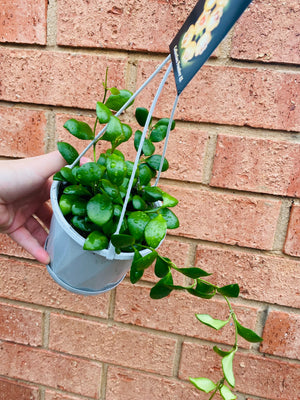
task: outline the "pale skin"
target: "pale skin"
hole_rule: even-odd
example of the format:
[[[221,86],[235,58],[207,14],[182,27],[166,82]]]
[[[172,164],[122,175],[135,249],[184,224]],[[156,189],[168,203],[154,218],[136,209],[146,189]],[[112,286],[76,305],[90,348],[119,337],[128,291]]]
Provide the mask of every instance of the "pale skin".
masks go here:
[[[49,198],[51,182],[50,177],[56,172],[60,170],[66,163],[58,151],[56,151],[41,156],[17,160],[0,160],[0,233],[8,234],[13,240],[19,244],[41,263],[48,264],[50,260],[48,253],[45,251],[44,246],[47,235],[46,229],[49,228],[52,214],[51,207],[46,203]]]

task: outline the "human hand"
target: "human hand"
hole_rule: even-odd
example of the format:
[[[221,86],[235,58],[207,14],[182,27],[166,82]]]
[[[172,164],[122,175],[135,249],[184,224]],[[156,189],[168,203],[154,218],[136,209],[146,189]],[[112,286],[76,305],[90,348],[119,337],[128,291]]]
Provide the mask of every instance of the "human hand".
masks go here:
[[[6,160],[0,161],[0,233],[6,233],[15,241],[19,244],[41,263],[48,264],[50,261],[48,253],[44,250],[44,244],[47,237],[47,233],[44,227],[49,228],[52,214],[51,208],[45,203],[49,198],[51,182],[50,176],[62,168],[66,163],[58,151],[57,151],[40,156],[17,160]]]

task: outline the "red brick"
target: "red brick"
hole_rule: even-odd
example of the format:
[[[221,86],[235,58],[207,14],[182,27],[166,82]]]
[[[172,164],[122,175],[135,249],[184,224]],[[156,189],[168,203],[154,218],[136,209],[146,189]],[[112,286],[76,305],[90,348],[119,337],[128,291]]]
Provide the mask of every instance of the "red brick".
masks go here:
[[[38,388],[31,385],[20,383],[15,382],[11,380],[0,378],[0,400],[39,400],[39,392]]]
[[[59,45],[63,45],[85,47],[94,47],[157,52],[169,52],[168,46],[180,28],[194,6],[194,2],[190,0],[182,3],[174,2],[149,1],[143,0],[137,3],[125,3],[119,0],[112,3],[108,1],[101,1],[101,8],[98,2],[94,0],[88,2],[76,3],[72,0],[63,1],[58,3],[58,30],[57,41]],[[141,35],[141,26],[143,34]]]
[[[123,327],[111,326],[92,321],[87,321],[77,318],[69,317],[56,314],[52,314],[50,322],[50,333],[49,346],[51,349],[96,360],[139,369],[150,372],[156,372],[165,375],[171,375],[173,367],[176,341],[156,334],[147,333],[134,331]]]
[[[300,327],[300,315],[277,311],[271,311],[268,317],[264,328],[263,337],[264,341],[262,343],[260,350],[261,352],[296,359],[300,359],[300,339],[299,335]]]
[[[1,2],[0,27],[0,42],[10,42],[34,44],[39,44],[43,45],[46,44],[47,16],[47,1],[43,0],[38,0],[34,2],[27,0],[22,1],[18,0],[15,0],[11,2]]]
[[[28,262],[4,258],[0,258],[0,296],[6,298],[42,305],[48,307],[52,307],[105,318],[107,318],[109,305],[110,293],[106,293],[99,296],[79,296],[67,291],[62,288],[52,280],[45,267],[41,265]]]
[[[0,145],[0,155],[14,157],[25,157],[36,156],[44,153],[44,140],[46,124],[46,117],[45,112],[41,111],[8,107],[10,108],[0,107],[1,138]]]
[[[299,64],[300,60],[299,47],[300,49],[300,28],[299,24],[300,14],[300,9],[298,0],[290,0],[287,2],[280,0],[275,0],[271,2],[266,2],[262,0],[255,0],[245,12],[234,29],[234,33],[232,43],[231,57],[238,59],[249,60],[254,60],[266,62],[292,63]]]
[[[206,132],[193,129],[189,129],[182,127],[177,127],[176,130],[172,131],[169,139],[166,157],[170,165],[170,169],[163,173],[162,177],[181,181],[202,182],[202,178],[206,145],[209,136]],[[56,116],[56,127],[58,140],[70,142],[79,152],[84,150],[88,143],[72,136],[63,127],[64,123],[70,118],[74,118],[88,123],[93,128],[95,117],[78,115],[62,114],[58,113]],[[133,145],[133,137],[128,143],[122,144],[119,148],[129,160],[134,161],[136,156]],[[108,142],[100,141],[97,146],[97,154],[98,154],[110,147]],[[136,126],[125,119],[121,120],[133,127],[133,132],[141,127]],[[163,144],[157,143],[156,148],[156,152],[161,154]],[[90,149],[85,155],[93,159],[93,153]],[[98,128],[97,133],[101,130]]]
[[[291,209],[290,219],[289,222],[288,229],[284,246],[284,253],[293,256],[300,257],[300,230],[299,226],[300,218],[300,205],[298,204],[294,204]]]
[[[236,390],[242,393],[246,393],[249,395],[260,396],[272,400],[285,400],[298,399],[300,391],[300,365],[249,354],[243,354],[238,352],[235,356],[234,363],[234,370],[236,381]],[[183,343],[181,362],[179,376],[182,379],[188,379],[188,377],[195,377],[204,376],[214,380],[218,379],[222,376],[221,367],[221,358],[215,354],[211,348],[193,343]]]
[[[211,192],[192,188],[169,186],[163,188],[180,201],[174,210],[180,221],[180,227],[173,231],[175,234],[197,239],[262,249],[272,249],[275,232],[281,204],[281,201],[235,195]],[[171,230],[169,234],[174,234]]]
[[[12,306],[4,303],[0,303],[0,338],[4,340],[12,341],[23,344],[28,344],[32,346],[42,346],[42,323],[43,313],[37,310],[33,310],[29,308],[18,306]]]
[[[0,234],[0,254],[2,254],[24,258],[33,259],[33,256],[28,253],[28,252],[15,242],[7,235],[3,234]]]
[[[234,345],[234,332],[233,327],[229,324],[220,331],[216,331],[198,322],[194,313],[206,314],[210,314],[212,317],[225,320],[229,317],[229,312],[228,307],[225,301],[200,299],[185,292],[176,291],[166,298],[158,300],[151,300],[149,288],[136,285],[123,284],[117,288],[115,312],[115,320],[120,322],[178,334],[183,336],[187,336],[210,340],[221,343]],[[234,305],[234,309],[238,316],[240,322],[251,329],[255,329],[258,310],[256,308]],[[245,341],[241,342],[242,346],[248,348],[251,346]]]
[[[237,282],[240,286],[240,296],[244,298],[268,303],[300,308],[300,297],[299,286],[300,288],[299,262],[283,257],[275,256],[271,256],[250,252],[220,249],[215,247],[203,246],[197,246],[196,262],[196,266],[201,268],[213,274],[209,279],[219,286]]]
[[[82,400],[82,397],[72,396],[57,392],[50,390],[46,390],[45,393],[45,400]]]
[[[102,83],[105,78],[105,73],[106,67],[109,67],[109,86],[125,87],[124,83],[126,66],[126,58],[111,58],[104,56],[74,53],[2,48],[0,54],[0,79],[2,83],[0,94],[0,99],[9,101],[20,102],[33,102],[37,104],[61,105],[65,106],[94,109],[98,100],[103,98],[103,88]],[[13,64],[14,68],[10,68]]]
[[[181,400],[204,400],[208,397],[196,389],[190,384],[185,382],[165,378],[129,370],[109,366],[108,373],[108,378],[106,392],[106,400],[140,400],[144,399],[161,400],[161,399],[168,400],[180,399]]]
[[[83,360],[78,358],[62,355],[45,350],[32,348],[20,345],[3,342],[0,345],[0,374],[13,378],[20,379],[83,395],[91,397],[96,400],[100,386],[101,374],[101,365],[92,361]]]
[[[282,141],[269,140],[257,138],[226,136],[227,135],[219,135],[217,145],[214,161],[212,176],[210,184],[214,186],[255,192],[275,194],[296,197],[300,197],[300,146],[299,144]]]
[[[180,96],[176,115],[177,119],[199,122],[210,122],[220,124],[226,124],[242,126],[247,125],[254,127],[260,127],[268,129],[276,129],[299,132],[300,128],[300,115],[298,111],[300,94],[299,73],[287,72],[272,70],[231,66],[207,66],[203,67]],[[166,84],[155,113],[159,117],[164,116],[171,112],[171,105],[175,97],[174,79],[171,75]],[[137,88],[153,72],[157,65],[146,60],[140,60],[138,66],[138,73]],[[151,103],[158,85],[157,77],[137,99],[137,104],[147,106]]]

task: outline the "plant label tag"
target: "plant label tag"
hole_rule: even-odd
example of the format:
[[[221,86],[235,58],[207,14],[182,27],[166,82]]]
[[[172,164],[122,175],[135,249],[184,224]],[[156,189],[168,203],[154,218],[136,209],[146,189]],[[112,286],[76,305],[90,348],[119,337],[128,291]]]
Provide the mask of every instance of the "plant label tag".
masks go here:
[[[253,0],[199,0],[170,45],[170,50],[177,91],[180,94],[216,48],[251,2]]]

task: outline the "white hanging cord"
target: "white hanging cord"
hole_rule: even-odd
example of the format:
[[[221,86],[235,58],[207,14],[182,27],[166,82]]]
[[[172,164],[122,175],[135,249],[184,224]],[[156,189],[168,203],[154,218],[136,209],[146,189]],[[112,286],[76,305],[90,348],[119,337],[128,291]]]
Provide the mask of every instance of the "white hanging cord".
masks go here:
[[[178,102],[179,98],[179,94],[177,94],[174,102],[173,107],[169,121],[163,150],[160,164],[156,179],[156,180],[153,186],[157,186],[157,185],[159,181],[163,166],[165,156],[167,148],[168,141],[174,116]]]
[[[115,115],[116,117],[120,115],[130,104],[137,96],[150,82],[161,70],[168,62],[170,60],[171,56],[172,55],[168,55],[166,58],[157,68],[150,76],[141,86],[128,100],[122,107]],[[88,145],[76,159],[69,168],[73,168],[86,153],[93,145],[105,132],[107,128],[107,123],[103,128]]]

